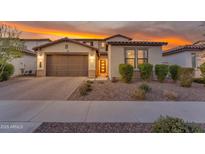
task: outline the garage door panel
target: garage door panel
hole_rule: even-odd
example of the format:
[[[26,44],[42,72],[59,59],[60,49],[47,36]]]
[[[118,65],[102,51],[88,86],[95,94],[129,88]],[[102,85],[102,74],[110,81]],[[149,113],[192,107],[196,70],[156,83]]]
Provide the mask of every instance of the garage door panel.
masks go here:
[[[47,76],[87,76],[88,74],[88,56],[83,56],[59,55],[48,55],[47,58]]]

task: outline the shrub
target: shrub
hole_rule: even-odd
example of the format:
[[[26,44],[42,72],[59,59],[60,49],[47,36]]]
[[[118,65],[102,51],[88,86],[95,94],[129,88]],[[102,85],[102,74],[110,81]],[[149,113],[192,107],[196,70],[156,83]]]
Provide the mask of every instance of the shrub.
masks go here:
[[[151,88],[148,84],[144,83],[142,84],[138,87],[138,88],[145,91],[145,93],[152,91],[151,90]]]
[[[93,84],[93,81],[89,80],[87,80],[88,85],[89,84]]]
[[[92,89],[91,84],[86,82],[86,83],[83,84],[79,89],[80,95],[83,96],[87,95],[88,93],[88,92],[92,91]]]
[[[136,89],[133,95],[134,98],[138,100],[144,100],[145,98],[146,92],[145,91],[141,89],[137,89],[137,91]]]
[[[152,132],[157,133],[201,133],[205,131],[201,128],[201,127],[193,125],[194,124],[186,124],[183,119],[175,118],[167,116],[166,117],[160,116],[160,118],[155,122],[154,123],[152,128]]]
[[[92,89],[92,88],[90,83],[86,83],[85,85],[86,89],[88,92],[93,90]]]
[[[4,69],[3,73],[0,77],[0,81],[6,81],[7,80],[13,75],[14,71],[14,66],[11,64],[6,64],[5,68]]]
[[[84,85],[80,87],[79,90],[81,96],[83,96],[87,95],[87,87]]]
[[[128,83],[132,80],[133,72],[133,66],[129,64],[120,64],[119,67],[119,72],[121,76],[121,78],[124,82]]]
[[[179,72],[180,66],[176,65],[173,65],[169,66],[169,72],[171,76],[172,80],[176,81],[179,77]]]
[[[168,73],[168,65],[162,64],[159,64],[155,65],[155,73],[157,77],[158,81],[163,82],[165,79]]]
[[[205,84],[205,79],[203,78],[193,78],[193,82],[195,82],[201,84]]]
[[[180,81],[180,85],[183,87],[191,87],[193,81],[193,77],[194,69],[192,68],[180,68],[179,75],[180,75],[179,79]]]
[[[178,97],[178,94],[176,92],[172,91],[164,90],[163,92],[163,96],[168,100],[172,100],[176,101]]]
[[[204,79],[205,81],[205,62],[202,64],[201,64],[199,68],[200,68],[201,74],[201,75]]]
[[[153,65],[152,65],[148,63],[143,63],[145,64],[140,64],[138,67],[140,71],[140,75],[141,79],[147,81],[148,79],[149,81],[152,75]]]

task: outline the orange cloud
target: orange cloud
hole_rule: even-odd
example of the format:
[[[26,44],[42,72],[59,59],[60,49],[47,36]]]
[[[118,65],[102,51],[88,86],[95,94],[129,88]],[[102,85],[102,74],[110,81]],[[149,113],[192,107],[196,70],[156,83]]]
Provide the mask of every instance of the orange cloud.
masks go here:
[[[13,22],[0,22],[0,24],[4,23],[11,26],[15,26],[18,29],[25,32],[32,33],[41,34],[43,36],[53,38],[63,37],[78,38],[105,38],[109,36],[107,35],[103,35],[91,33],[77,32],[71,30],[67,31],[63,31],[59,29],[49,29],[37,27],[27,26],[29,25]],[[168,42],[168,45],[163,47],[164,51],[165,50],[181,45],[189,44],[193,43],[191,41],[179,36],[168,36],[166,37],[152,36],[148,34],[140,33],[136,33],[132,35],[133,39],[139,40],[150,41],[159,41]],[[30,36],[36,37],[35,36],[34,34]]]
[[[173,36],[161,37],[151,36],[143,34],[136,34],[133,36],[137,39],[139,39],[139,38],[144,40],[151,41],[157,41],[168,42],[168,45],[163,47],[164,51],[165,50],[178,46],[183,45],[192,44],[192,41],[186,39],[179,36]]]
[[[101,35],[89,33],[78,32],[74,32],[70,31],[69,32],[60,30],[52,29],[40,28],[29,26],[23,24],[12,22],[3,22],[3,23],[11,26],[15,26],[18,29],[25,32],[35,33],[49,35],[53,35],[61,37],[79,38],[104,38],[108,36],[106,35]]]

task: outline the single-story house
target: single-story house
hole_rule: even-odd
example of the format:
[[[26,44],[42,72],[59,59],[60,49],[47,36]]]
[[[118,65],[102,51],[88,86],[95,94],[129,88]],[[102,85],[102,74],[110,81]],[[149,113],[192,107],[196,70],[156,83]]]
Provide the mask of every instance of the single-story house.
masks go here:
[[[164,62],[170,65],[172,64],[176,64],[182,67],[191,67],[195,69],[195,77],[200,77],[201,71],[200,73],[199,67],[201,64],[205,62],[205,41],[199,41],[189,45],[179,46],[175,48],[171,49],[168,50],[163,53],[163,56]]]
[[[143,63],[148,62],[154,65],[158,64],[163,62],[162,55],[162,46],[168,44],[165,42],[160,42],[138,41],[134,41],[130,38],[126,36],[118,34],[107,38],[101,39],[76,39],[64,38],[32,48],[37,52],[37,76],[87,76],[93,78],[100,76],[112,78],[113,77],[120,77],[119,70],[119,64],[126,63],[131,64],[135,68],[135,72],[137,72],[137,66]]]
[[[50,42],[52,41],[49,39],[19,39],[24,42],[24,46],[23,54],[21,58],[17,58],[11,61],[11,65],[12,63],[14,67],[14,72],[13,76],[26,75],[32,75],[36,74],[36,54],[34,50],[32,50],[33,47]]]

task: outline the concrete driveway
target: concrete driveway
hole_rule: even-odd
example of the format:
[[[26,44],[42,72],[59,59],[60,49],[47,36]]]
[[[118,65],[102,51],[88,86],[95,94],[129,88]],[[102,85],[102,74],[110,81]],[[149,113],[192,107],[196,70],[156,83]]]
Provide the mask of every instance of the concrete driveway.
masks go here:
[[[76,89],[82,82],[84,80],[86,80],[86,77],[39,77],[41,78],[33,77],[20,77],[4,82],[0,83],[0,100],[66,100]]]

